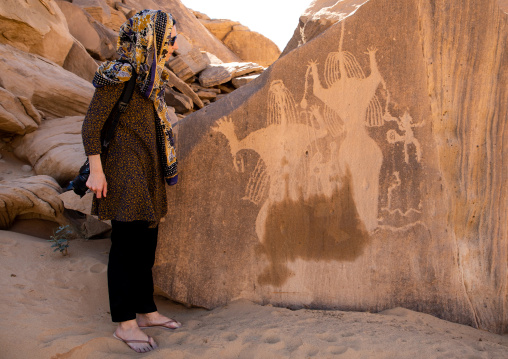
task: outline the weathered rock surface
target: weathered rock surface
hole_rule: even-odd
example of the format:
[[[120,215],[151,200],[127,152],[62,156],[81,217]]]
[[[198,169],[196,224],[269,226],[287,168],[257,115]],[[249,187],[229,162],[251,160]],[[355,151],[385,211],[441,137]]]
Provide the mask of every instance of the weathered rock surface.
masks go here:
[[[182,169],[178,185],[168,190],[169,220],[161,224],[156,266],[156,285],[177,301],[210,308],[241,298],[284,306],[376,311],[401,306],[432,314],[445,319],[500,333],[508,331],[508,175],[506,171],[508,131],[508,17],[494,0],[475,1],[371,0],[321,35],[284,56],[255,81],[235,91],[224,100],[186,117],[178,123],[177,147]]]
[[[202,71],[207,67],[207,63],[201,53],[197,48],[193,48],[193,49],[184,54],[171,58],[167,63],[168,66],[178,77],[184,81],[187,80]]]
[[[259,33],[245,29],[239,29],[236,26],[223,40],[224,44],[236,54],[244,61],[254,62],[266,67],[270,66],[274,62],[278,59],[281,53],[276,44],[272,41]]]
[[[77,75],[87,81],[91,83],[98,67],[98,65],[93,58],[89,55],[87,51],[84,47],[79,41],[75,41],[62,67],[67,70]]]
[[[237,88],[241,87],[247,84],[255,79],[261,75],[259,74],[253,74],[255,75],[251,75],[243,76],[232,79],[232,84]]]
[[[21,219],[28,219],[35,218],[48,220],[60,223],[66,222],[63,216],[64,207],[62,202],[59,197],[60,191],[60,187],[54,179],[48,176],[35,176],[27,178],[19,179],[15,181],[0,181],[0,229],[8,229],[12,224],[16,218]]]
[[[111,9],[105,0],[72,0],[72,4],[84,9],[89,14],[97,21],[103,24],[107,23],[107,22],[111,21]]]
[[[12,145],[15,149],[15,153],[17,157],[30,163],[35,171],[37,175],[48,175],[57,180],[60,185],[64,186],[77,175],[86,158],[83,147],[81,135],[81,131],[83,116],[68,117],[43,121],[38,130],[13,141]]]
[[[26,97],[36,109],[41,111],[49,118],[57,118],[72,115],[85,114],[95,89],[90,83],[50,61],[35,55],[25,53],[8,45],[0,44],[0,85],[17,97]]]
[[[242,25],[238,22],[229,20],[215,19],[211,20],[201,18],[200,21],[210,32],[220,40],[235,54],[244,61],[254,62],[266,67],[270,66],[273,62],[277,60],[281,53],[279,49],[275,43],[261,34],[252,31],[247,27]]]
[[[241,61],[239,57],[230,50],[206,29],[194,15],[194,14],[183,5],[180,0],[155,0],[154,2],[156,7],[150,7],[151,0],[138,1],[139,3],[143,3],[146,7],[143,8],[158,8],[163,9],[173,14],[177,20],[178,24],[177,25],[178,31],[186,35],[193,45],[203,50],[214,54],[224,62],[232,62]]]
[[[40,123],[41,120],[40,115],[33,107],[29,100],[23,97],[20,98],[15,96],[8,91],[0,87],[0,133],[23,135],[27,133],[35,131]]]
[[[301,16],[297,27],[292,37],[283,51],[281,56],[283,56],[292,50],[302,45],[316,37],[334,24],[346,18],[354,13],[367,0],[314,0]]]
[[[222,42],[226,36],[233,31],[233,27],[240,24],[239,22],[230,20],[216,19],[210,20],[212,19],[200,19],[202,24],[216,37]]]
[[[103,24],[99,22],[83,8],[75,4],[64,1],[58,1],[57,3],[65,16],[68,24],[70,33],[80,42],[93,57],[99,60],[112,59],[116,54],[116,40],[118,35],[106,28]]]
[[[209,65],[205,70],[200,73],[199,77],[199,81],[202,86],[207,87],[211,87],[219,85],[227,82],[234,78],[242,76],[247,74],[264,71],[264,67],[261,66],[255,63],[241,62],[236,62],[234,63],[224,63],[216,65]]]
[[[60,65],[62,65],[73,43],[72,37],[69,33],[65,18],[56,4],[53,0],[5,0],[0,3],[0,43],[8,44],[26,52],[37,54],[46,58]]]

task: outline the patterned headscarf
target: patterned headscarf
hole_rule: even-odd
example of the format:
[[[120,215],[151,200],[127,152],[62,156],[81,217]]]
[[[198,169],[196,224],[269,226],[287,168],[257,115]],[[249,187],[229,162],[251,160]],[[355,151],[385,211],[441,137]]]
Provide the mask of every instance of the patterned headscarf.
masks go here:
[[[171,14],[158,10],[144,10],[137,13],[123,24],[120,28],[117,46],[118,61],[106,61],[98,69],[93,80],[93,84],[96,88],[107,85],[123,83],[129,80],[133,73],[132,69],[134,66],[137,77],[136,82],[143,96],[153,101],[158,118],[156,119],[157,141],[161,155],[164,177],[169,180],[177,175],[177,162],[172,129],[164,97],[164,90],[168,80],[168,73],[164,66],[165,61],[169,48],[169,43],[174,22]]]

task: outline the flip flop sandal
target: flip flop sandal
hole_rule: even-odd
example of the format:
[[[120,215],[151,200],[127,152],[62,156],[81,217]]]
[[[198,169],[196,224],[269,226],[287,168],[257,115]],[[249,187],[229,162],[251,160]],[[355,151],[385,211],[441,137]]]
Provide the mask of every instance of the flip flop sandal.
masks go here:
[[[151,343],[151,342],[153,339],[152,337],[148,336],[148,340],[126,340],[116,335],[116,333],[113,333],[113,337],[118,340],[123,342],[131,349],[138,353],[140,353],[131,346],[131,344],[138,343],[145,343],[149,345],[151,349],[150,351],[156,349],[156,347],[153,347]]]
[[[169,321],[162,323],[158,324],[154,324],[147,326],[138,326],[142,329],[149,328],[160,328],[168,330],[172,330],[180,328],[182,326],[181,323],[178,322],[174,320],[169,320]],[[172,324],[174,325],[172,326],[168,326]]]

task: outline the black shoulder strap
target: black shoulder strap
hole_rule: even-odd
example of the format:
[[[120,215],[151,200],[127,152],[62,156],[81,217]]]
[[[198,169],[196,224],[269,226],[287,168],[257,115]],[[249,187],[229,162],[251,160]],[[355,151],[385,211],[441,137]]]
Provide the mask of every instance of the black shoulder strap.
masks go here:
[[[101,135],[101,139],[103,151],[108,147],[110,142],[112,139],[119,120],[120,115],[125,112],[129,103],[135,88],[136,84],[137,74],[134,68],[132,68],[132,73],[131,77],[128,82],[125,83],[124,88],[121,95],[119,99],[113,108],[106,122],[103,127]]]

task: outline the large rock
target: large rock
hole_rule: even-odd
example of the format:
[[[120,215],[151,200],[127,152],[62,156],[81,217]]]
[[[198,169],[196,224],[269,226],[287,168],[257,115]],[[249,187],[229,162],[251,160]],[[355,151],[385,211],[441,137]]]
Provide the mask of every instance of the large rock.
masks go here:
[[[62,65],[73,43],[72,37],[69,33],[66,20],[64,16],[56,4],[53,0],[5,0],[0,3],[0,43],[8,44],[17,48],[23,51],[40,55],[60,65]]]
[[[266,67],[270,66],[274,62],[278,59],[281,53],[279,49],[275,43],[261,34],[242,28],[238,29],[234,26],[233,30],[223,40],[224,44],[236,54],[244,61],[254,62]]]
[[[111,59],[115,57],[116,53],[116,43],[118,36],[116,33],[109,29],[99,22],[80,6],[64,1],[57,1],[58,5],[64,14],[69,25],[69,31],[86,49],[93,57],[99,60]]]
[[[139,3],[145,5],[142,9],[147,8],[165,10],[173,14],[177,22],[177,30],[185,35],[191,41],[193,45],[203,50],[214,54],[224,62],[234,62],[242,60],[230,50],[206,29],[194,15],[193,13],[184,6],[180,0],[154,0],[154,3],[150,0],[138,0]],[[125,0],[125,4],[129,4],[132,0]]]
[[[178,123],[177,147],[181,166],[179,184],[168,191],[169,219],[161,224],[155,273],[157,285],[176,301],[211,308],[239,297],[283,306],[375,311],[401,306],[499,333],[508,331],[508,174],[506,170],[508,110],[508,16],[500,11],[496,0],[446,0],[371,0],[320,36],[282,57],[257,79],[222,100],[186,117]]]
[[[33,167],[34,171],[39,175],[48,175],[57,180],[60,185],[64,186],[77,175],[86,158],[82,142],[81,131],[84,116],[74,116],[70,117],[47,120],[42,123],[37,131],[26,135],[13,141],[12,145],[15,149],[15,155],[19,158],[30,163]]]
[[[334,24],[344,19],[353,14],[360,6],[366,2],[365,0],[314,0],[300,17],[298,25],[292,37],[283,51],[281,56],[283,56],[292,50],[302,45],[316,37]]]
[[[111,21],[111,8],[105,0],[72,0],[72,4],[78,6],[82,8],[96,20],[103,24],[107,23]]]
[[[216,37],[220,40],[223,41],[226,36],[233,30],[233,27],[240,24],[239,22],[230,20],[222,19],[200,19],[200,22]]]
[[[25,53],[8,45],[0,44],[0,86],[19,97],[26,97],[36,108],[44,113],[47,118],[61,117],[72,115],[85,114],[95,89],[90,83],[52,62],[35,55]]]
[[[64,209],[63,202],[59,197],[61,188],[54,179],[48,176],[33,176],[33,177],[18,179],[14,181],[0,181],[0,229],[8,229],[13,223],[15,219],[30,219],[34,218],[48,220],[59,223],[66,223],[63,213]]]
[[[96,72],[98,67],[98,65],[93,58],[89,55],[87,51],[84,47],[80,42],[76,40],[73,45],[63,65],[63,68],[77,75],[82,78],[91,83]]]
[[[8,91],[0,87],[0,133],[23,135],[26,133],[32,132],[36,130],[41,121],[40,115],[28,99],[22,97],[20,98],[15,96]]]
[[[211,65],[199,74],[199,82],[204,87],[213,87],[227,82],[234,78],[252,73],[256,73],[264,71],[264,67],[252,62],[236,62],[232,63],[224,63],[216,65]]]
[[[277,60],[281,53],[279,49],[275,43],[261,34],[252,31],[247,27],[242,25],[238,22],[229,20],[214,19],[212,20],[200,19],[200,22],[242,60],[254,62],[266,67],[270,66],[273,62]]]

